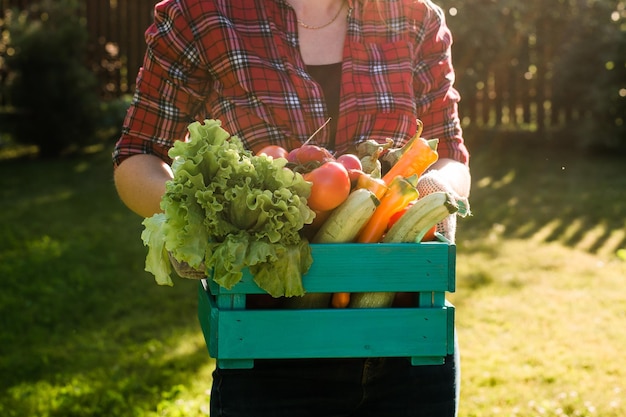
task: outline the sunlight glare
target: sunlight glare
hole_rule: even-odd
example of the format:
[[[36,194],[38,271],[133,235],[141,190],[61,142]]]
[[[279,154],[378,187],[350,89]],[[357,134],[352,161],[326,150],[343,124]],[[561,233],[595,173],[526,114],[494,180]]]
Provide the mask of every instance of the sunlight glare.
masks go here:
[[[553,219],[552,221],[547,223],[536,231],[531,238],[531,240],[538,243],[546,241],[553,233],[556,230],[560,227],[562,223],[562,219]]]
[[[626,239],[626,231],[623,229],[613,229],[610,233],[604,243],[599,247],[597,251],[599,255],[610,256],[614,255],[618,251],[622,244]]]
[[[575,236],[582,230],[584,223],[583,219],[577,218],[572,221],[566,228],[559,238],[560,241],[566,244]]]
[[[482,178],[476,182],[476,186],[479,188],[484,188],[489,187],[492,182],[493,182],[493,178],[489,176]]]
[[[492,188],[494,189],[498,189],[502,188],[507,185],[512,183],[516,177],[516,172],[515,170],[511,170],[499,180],[494,182]]]
[[[202,351],[206,349],[205,341],[203,335],[201,331],[192,332],[186,334],[180,338],[180,343],[166,355],[164,355],[165,359],[170,360],[176,360],[176,358],[190,356],[199,351]],[[209,355],[207,351],[207,362],[209,362]]]
[[[525,236],[531,233],[536,227],[536,222],[534,221],[529,221],[523,224],[518,224],[516,231],[516,235],[519,236]]]
[[[600,223],[590,228],[587,231],[577,244],[575,248],[582,250],[587,251],[591,250],[598,240],[602,238],[607,232],[607,228],[605,224]]]
[[[47,194],[43,194],[33,199],[28,203],[32,204],[41,205],[53,203],[62,201],[67,200],[73,196],[75,192],[71,190],[63,190],[56,192],[51,192]]]

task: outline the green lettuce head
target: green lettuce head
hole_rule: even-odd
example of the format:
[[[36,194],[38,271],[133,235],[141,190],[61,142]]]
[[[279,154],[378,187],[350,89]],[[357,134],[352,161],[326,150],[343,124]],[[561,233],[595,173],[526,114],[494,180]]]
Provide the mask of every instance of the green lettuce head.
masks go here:
[[[205,268],[206,273],[225,288],[231,288],[241,280],[244,268],[248,268],[259,286],[274,297],[304,295],[301,277],[307,272],[312,262],[310,247],[300,234],[301,229],[312,222],[315,215],[305,203],[312,186],[301,175],[285,167],[286,160],[254,155],[246,150],[238,137],[229,135],[217,120],[205,120],[204,124],[196,122],[189,126],[189,141],[176,141],[169,154],[173,159],[172,167],[174,178],[168,182],[161,203],[162,212],[144,220],[142,238],[148,249],[145,269],[153,274],[158,284],[172,285],[168,255],[195,268]]]

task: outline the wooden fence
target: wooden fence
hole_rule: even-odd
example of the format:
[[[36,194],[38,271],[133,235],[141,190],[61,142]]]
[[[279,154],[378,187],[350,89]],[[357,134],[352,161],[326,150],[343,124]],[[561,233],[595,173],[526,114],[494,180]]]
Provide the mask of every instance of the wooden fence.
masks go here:
[[[85,0],[83,4],[82,12],[87,22],[87,28],[89,35],[88,58],[88,65],[98,78],[102,97],[107,98],[117,97],[125,94],[132,93],[137,73],[141,65],[145,49],[145,41],[144,34],[152,20],[153,9],[158,0]],[[4,12],[10,8],[25,9],[38,1],[30,0],[0,0],[0,16],[4,16]]]
[[[144,34],[152,20],[153,8],[157,0],[88,0],[86,4],[86,13],[87,25],[91,41],[90,54],[90,61],[93,65],[93,69],[98,75],[102,89],[102,94],[107,97],[131,93],[134,87],[135,78],[141,65],[145,49],[145,41]]]
[[[460,108],[464,125],[483,126],[499,126],[539,130],[562,125],[575,115],[575,110],[566,108],[557,109],[552,104],[550,83],[545,63],[550,61],[551,45],[547,42],[536,42],[523,37],[518,39],[521,44],[512,47],[520,56],[514,58],[508,57],[492,64],[480,73],[477,79],[467,75],[472,72],[472,51],[455,51],[455,63],[463,96]],[[153,9],[158,0],[88,0],[83,3],[89,36],[89,65],[98,78],[102,97],[106,99],[132,93],[137,72],[140,67],[145,49],[144,32],[151,22]],[[34,0],[0,0],[0,13],[10,7],[26,7]]]

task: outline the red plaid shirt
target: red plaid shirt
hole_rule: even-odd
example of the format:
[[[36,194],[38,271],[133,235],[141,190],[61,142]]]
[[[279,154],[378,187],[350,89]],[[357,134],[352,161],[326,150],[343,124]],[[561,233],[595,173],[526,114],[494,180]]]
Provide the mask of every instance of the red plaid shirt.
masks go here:
[[[283,0],[164,0],[155,7],[155,23],[146,31],[147,51],[143,67],[138,74],[136,92],[113,155],[115,165],[134,153],[152,153],[169,162],[167,152],[175,140],[184,138],[188,124],[194,120],[219,119],[228,132],[241,138],[246,146],[253,151],[269,144],[278,144],[290,150],[302,143],[329,118],[321,87],[308,74],[298,48],[298,27],[294,10]],[[454,75],[450,54],[451,36],[440,10],[416,0],[389,0],[363,3],[357,0],[349,0],[350,11],[343,57],[339,112],[334,150],[341,155],[356,143],[369,139],[384,140],[391,137],[399,147],[415,134],[417,117],[424,122],[423,138],[440,138],[439,155],[467,163],[469,156],[463,142],[457,109],[459,95],[453,87]],[[315,135],[314,143],[323,146],[330,144],[328,128]]]

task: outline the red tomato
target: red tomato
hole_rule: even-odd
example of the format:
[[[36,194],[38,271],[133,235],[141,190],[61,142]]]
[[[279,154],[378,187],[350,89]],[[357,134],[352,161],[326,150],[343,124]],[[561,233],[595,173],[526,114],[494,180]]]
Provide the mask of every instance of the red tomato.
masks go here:
[[[256,154],[260,155],[264,155],[273,157],[274,159],[279,158],[284,158],[286,159],[288,155],[288,151],[284,148],[278,145],[269,145],[264,147]]]
[[[347,168],[345,169],[352,170],[362,170],[362,164],[360,160],[356,155],[352,154],[344,154],[340,156],[335,159]]]
[[[304,175],[305,180],[312,182],[311,193],[307,201],[308,206],[315,211],[328,211],[333,209],[340,205],[349,195],[351,188],[351,182],[346,168],[338,162],[331,161],[322,164],[321,166]]]
[[[356,155],[352,154],[344,154],[335,159],[340,163],[345,166],[348,171],[351,182],[354,186],[362,172],[362,164],[360,160]]]

